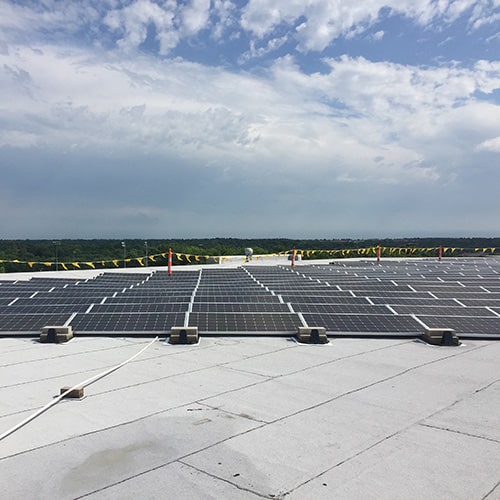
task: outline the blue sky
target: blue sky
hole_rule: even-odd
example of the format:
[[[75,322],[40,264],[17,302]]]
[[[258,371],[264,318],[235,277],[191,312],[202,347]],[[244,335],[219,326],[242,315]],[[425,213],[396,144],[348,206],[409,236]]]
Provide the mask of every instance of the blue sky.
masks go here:
[[[238,0],[166,0],[0,1],[0,238],[111,238],[248,237],[357,238],[423,236],[500,236],[500,0]]]

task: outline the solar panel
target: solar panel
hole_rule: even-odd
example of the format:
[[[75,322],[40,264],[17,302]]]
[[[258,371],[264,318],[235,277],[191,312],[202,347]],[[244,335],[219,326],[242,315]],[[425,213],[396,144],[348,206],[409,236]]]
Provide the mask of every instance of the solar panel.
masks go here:
[[[395,305],[391,308],[399,314],[414,314],[419,315],[442,316],[458,316],[471,317],[476,316],[491,317],[495,317],[494,313],[484,307],[461,307],[457,305],[456,307],[426,306],[407,306]]]
[[[454,329],[459,337],[464,334],[469,335],[500,335],[500,317],[468,317],[446,316],[435,316],[419,315],[418,318],[424,322],[429,328],[450,328]]]
[[[0,332],[17,332],[40,333],[43,327],[54,325],[64,325],[69,318],[71,314],[33,314],[0,314]]]
[[[355,297],[351,295],[342,296],[318,295],[307,296],[281,295],[284,302],[296,303],[300,303],[304,304],[308,303],[319,304],[353,304],[368,305],[369,301],[363,297]]]
[[[111,303],[97,304],[92,307],[91,313],[132,313],[139,312],[143,313],[160,312],[187,312],[190,303],[186,302],[179,302],[171,303],[165,302],[143,303],[130,303],[126,304],[122,303]]]
[[[191,298],[191,295],[178,295],[166,296],[147,296],[143,297],[139,296],[128,296],[125,294],[120,294],[115,297],[110,297],[106,299],[105,304],[132,304],[163,303],[182,303],[189,302]]]
[[[225,302],[258,303],[273,302],[279,302],[278,296],[269,294],[264,295],[224,295],[202,296],[195,296],[194,303],[201,302],[216,302],[220,303]]]
[[[83,312],[87,310],[89,306],[86,304],[54,304],[50,305],[44,304],[20,305],[16,304],[9,306],[0,306],[0,315],[7,314],[60,314],[78,312]]]
[[[251,313],[264,313],[268,312],[281,313],[279,312],[288,313],[291,311],[286,304],[269,302],[251,303],[224,302],[195,302],[192,308],[193,312],[219,312],[224,313],[233,312],[244,313],[242,312]]]
[[[292,303],[293,310],[296,312],[307,313],[317,313],[321,314],[325,313],[350,314],[393,314],[385,305],[370,305],[365,302],[364,304],[318,304],[302,303],[298,303]]]
[[[109,332],[118,333],[137,332],[144,333],[148,332],[157,333],[169,332],[173,326],[184,326],[185,313],[171,313],[97,313],[77,314],[70,323],[76,333],[95,332]]]
[[[423,326],[416,320],[410,316],[397,315],[365,315],[343,314],[318,314],[304,313],[303,316],[309,326],[321,326],[326,328],[327,332],[334,333],[380,333],[391,334],[406,333],[419,334],[423,333]]]
[[[302,324],[298,316],[291,313],[191,313],[189,317],[189,326],[197,326],[200,332],[238,333],[247,332],[264,333],[269,332],[278,332],[289,333],[296,332],[297,328]]]
[[[500,300],[500,293],[489,293],[484,291],[481,293],[463,291],[465,292],[433,292],[434,295],[439,298],[455,298],[459,300],[466,299],[485,299],[490,300],[494,299],[496,300]]]
[[[444,307],[455,307],[459,304],[455,300],[451,299],[440,299],[434,298],[430,296],[427,298],[414,298],[394,296],[392,297],[371,297],[370,300],[375,304],[385,304],[393,306],[398,305],[418,306],[433,305]]]

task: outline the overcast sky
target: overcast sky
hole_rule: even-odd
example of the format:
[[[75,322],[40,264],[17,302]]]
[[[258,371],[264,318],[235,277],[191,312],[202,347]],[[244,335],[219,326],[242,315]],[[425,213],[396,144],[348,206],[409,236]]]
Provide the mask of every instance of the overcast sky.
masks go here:
[[[235,237],[350,238],[422,236],[500,236],[500,0],[52,0],[0,1],[0,238],[157,238],[230,236]]]

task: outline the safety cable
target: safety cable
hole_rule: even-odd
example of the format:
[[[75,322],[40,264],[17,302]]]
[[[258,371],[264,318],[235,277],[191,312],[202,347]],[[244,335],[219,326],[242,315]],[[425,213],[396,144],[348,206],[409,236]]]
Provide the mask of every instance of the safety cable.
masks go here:
[[[69,393],[79,388],[84,388],[112,373],[133,360],[141,354],[160,338],[157,336],[140,351],[121,363],[80,383],[76,384],[55,398],[47,404],[25,419],[7,431],[0,435],[0,441],[7,437],[36,418],[66,397]]]

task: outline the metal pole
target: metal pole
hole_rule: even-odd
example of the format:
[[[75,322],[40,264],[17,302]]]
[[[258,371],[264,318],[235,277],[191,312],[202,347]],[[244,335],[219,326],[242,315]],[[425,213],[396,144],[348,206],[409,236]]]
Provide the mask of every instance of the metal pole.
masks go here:
[[[124,241],[122,241],[121,244],[123,248],[123,267],[126,268],[126,242]]]

